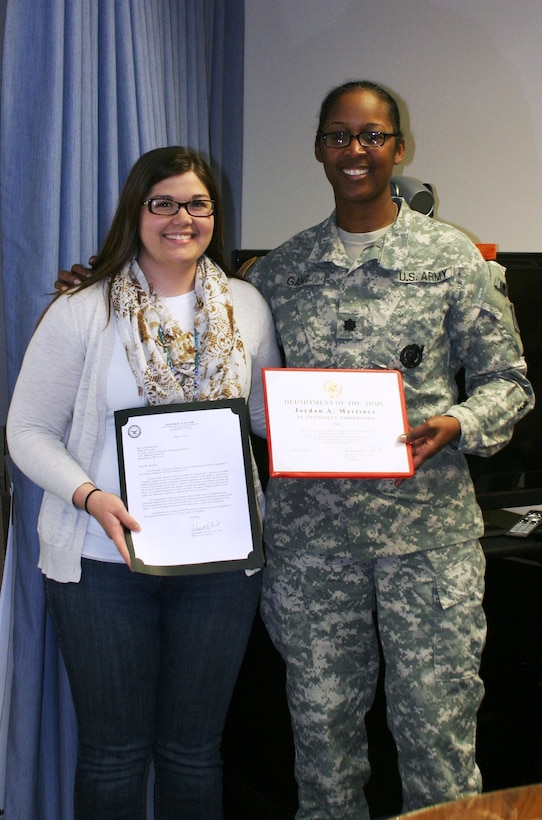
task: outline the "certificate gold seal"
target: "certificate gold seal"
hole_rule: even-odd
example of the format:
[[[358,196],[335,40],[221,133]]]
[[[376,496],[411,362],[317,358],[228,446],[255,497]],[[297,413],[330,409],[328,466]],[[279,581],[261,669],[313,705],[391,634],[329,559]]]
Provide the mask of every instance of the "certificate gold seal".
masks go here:
[[[341,383],[335,380],[330,379],[325,381],[324,386],[324,391],[330,398],[334,399],[338,398],[341,394],[343,389]]]

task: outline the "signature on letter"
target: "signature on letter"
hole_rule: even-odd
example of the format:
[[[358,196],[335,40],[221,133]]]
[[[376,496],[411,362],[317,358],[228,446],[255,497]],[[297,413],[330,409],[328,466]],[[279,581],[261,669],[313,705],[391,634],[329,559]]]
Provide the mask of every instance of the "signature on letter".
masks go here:
[[[220,526],[220,520],[216,519],[212,519],[202,523],[193,523],[191,530],[193,536],[200,534],[208,533],[212,531],[217,530]]]

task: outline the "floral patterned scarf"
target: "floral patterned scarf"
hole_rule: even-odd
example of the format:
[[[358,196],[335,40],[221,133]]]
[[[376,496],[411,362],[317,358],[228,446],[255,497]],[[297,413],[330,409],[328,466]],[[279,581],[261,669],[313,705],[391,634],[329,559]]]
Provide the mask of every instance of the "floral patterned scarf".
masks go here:
[[[241,397],[246,380],[247,368],[243,344],[234,317],[232,300],[227,275],[206,256],[202,256],[198,262],[195,280],[195,308],[194,331],[185,331],[176,324],[167,307],[152,290],[137,262],[133,260],[113,279],[111,291],[112,304],[127,357],[137,383],[139,393],[148,405]]]

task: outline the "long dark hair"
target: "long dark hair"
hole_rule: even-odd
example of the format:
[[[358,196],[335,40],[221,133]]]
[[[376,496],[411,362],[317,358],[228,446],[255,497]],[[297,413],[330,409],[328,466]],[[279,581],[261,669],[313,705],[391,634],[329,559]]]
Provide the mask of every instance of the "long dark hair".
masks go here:
[[[140,248],[139,225],[142,204],[151,188],[164,179],[192,171],[206,187],[211,199],[215,202],[213,234],[206,253],[215,263],[228,273],[223,240],[223,217],[221,199],[215,178],[208,164],[198,152],[182,146],[172,146],[154,149],[142,155],[133,166],[125,182],[112,223],[94,263],[92,274],[79,286],[78,290],[105,279],[113,279],[137,254]]]
[[[356,90],[364,90],[372,92],[387,105],[390,119],[394,132],[400,135],[396,139],[396,144],[399,144],[403,136],[401,125],[400,113],[398,105],[394,97],[385,89],[381,86],[373,82],[366,80],[351,80],[331,90],[324,99],[321,105],[316,140],[320,136],[331,109],[335,103],[343,94]]]

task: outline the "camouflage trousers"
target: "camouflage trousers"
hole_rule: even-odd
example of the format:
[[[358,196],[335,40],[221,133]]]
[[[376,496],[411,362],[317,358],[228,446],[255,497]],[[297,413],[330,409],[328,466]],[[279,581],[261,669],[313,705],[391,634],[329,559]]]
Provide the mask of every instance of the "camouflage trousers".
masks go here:
[[[364,716],[373,703],[379,668],[379,652],[375,623],[376,619],[385,660],[385,684],[388,724],[396,742],[403,789],[403,812],[481,791],[481,777],[475,761],[476,714],[484,692],[478,672],[487,627],[482,607],[485,563],[483,552],[477,540],[453,546],[406,555],[361,560],[269,550],[262,597],[262,614],[271,637],[287,665],[287,693],[294,735],[299,803],[298,820],[363,820],[370,818],[363,788],[370,776]]]

